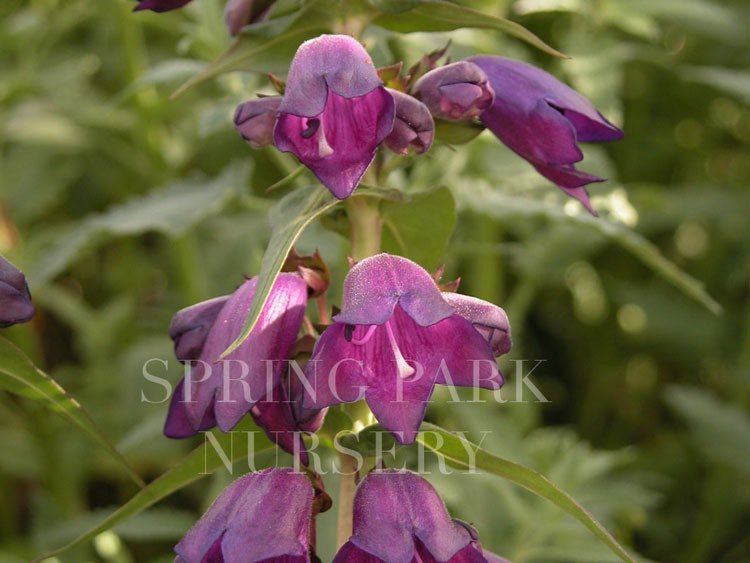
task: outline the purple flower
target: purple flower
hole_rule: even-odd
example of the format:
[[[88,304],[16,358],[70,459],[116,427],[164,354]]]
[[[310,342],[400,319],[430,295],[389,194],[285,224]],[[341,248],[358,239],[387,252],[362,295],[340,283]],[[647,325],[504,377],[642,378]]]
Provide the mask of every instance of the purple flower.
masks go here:
[[[470,62],[460,61],[429,71],[414,84],[414,94],[425,103],[434,117],[449,120],[467,120],[478,116],[493,103],[494,93],[483,70]]]
[[[498,389],[504,382],[495,362],[492,348],[483,335],[445,300],[432,277],[418,265],[402,257],[380,254],[364,260],[352,267],[344,282],[342,309],[317,342],[304,374],[315,390],[304,397],[304,406],[319,408],[343,402],[354,402],[364,397],[379,422],[402,443],[413,443],[435,384],[440,384]]]
[[[178,9],[188,4],[191,0],[138,0],[139,4],[134,9],[134,11],[149,10],[160,13]]]
[[[433,487],[417,474],[407,471],[381,470],[371,472],[358,486],[354,500],[353,533],[348,542],[344,544],[334,558],[334,563],[374,563],[379,561],[391,563],[429,562],[454,563],[485,563],[489,560],[484,557],[476,531],[468,524],[451,519],[443,502]]]
[[[295,416],[293,404],[301,401],[301,391],[293,386],[286,375],[289,359],[302,323],[307,297],[307,285],[298,274],[280,274],[255,328],[246,341],[224,360],[218,360],[219,356],[240,334],[254,295],[257,278],[248,280],[230,296],[221,297],[184,309],[176,314],[170,328],[178,359],[182,361],[192,360],[190,372],[175,388],[164,429],[165,435],[172,438],[185,438],[218,425],[222,431],[229,431],[248,411],[269,437],[287,451],[298,452],[303,463],[307,464],[307,454],[299,431],[314,432],[319,428],[325,412],[309,411],[303,416]]]
[[[614,141],[622,138],[622,131],[609,122],[585,97],[544,71],[524,62],[493,56],[479,56],[468,59],[484,70],[495,92],[494,104],[482,113],[481,120],[502,142],[533,165],[538,172],[557,185],[570,196],[579,200],[594,215],[585,186],[590,183],[603,181],[602,178],[577,170],[574,165],[583,159],[583,153],[577,145],[577,141],[588,142]]]
[[[388,135],[393,127],[395,115],[393,96],[384,88],[370,57],[361,44],[351,37],[342,35],[323,35],[301,44],[293,59],[274,131],[274,143],[279,150],[293,153],[339,200],[348,197],[356,187],[372,161],[377,147]]]
[[[0,327],[7,327],[15,324],[27,322],[33,317],[35,310],[24,274],[0,255]]]
[[[252,148],[258,149],[273,143],[273,131],[276,120],[276,113],[281,102],[281,96],[270,96],[245,102],[237,107],[234,118],[235,127],[245,141],[249,143]]]
[[[310,529],[314,511],[315,490],[307,476],[287,468],[273,468],[243,476],[224,489],[208,510],[175,547],[178,556],[175,563],[234,563],[247,562],[310,563]]]
[[[421,154],[429,150],[433,140],[435,125],[429,109],[421,102],[412,96],[396,90],[388,89],[389,93],[393,96],[395,103],[395,111],[396,117],[392,131],[385,140],[385,144],[389,149],[398,154],[407,155],[411,147],[416,154]]]

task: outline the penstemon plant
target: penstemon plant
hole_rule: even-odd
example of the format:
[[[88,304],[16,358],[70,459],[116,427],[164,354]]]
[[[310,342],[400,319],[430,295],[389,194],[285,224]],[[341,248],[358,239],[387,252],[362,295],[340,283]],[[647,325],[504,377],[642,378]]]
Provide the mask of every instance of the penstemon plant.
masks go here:
[[[447,48],[425,53],[411,67],[396,59],[376,68],[362,33],[370,26],[391,32],[442,31],[468,27],[503,31],[554,56],[562,56],[520,25],[442,0],[269,1],[228,0],[224,11],[228,33],[237,38],[227,52],[179,89],[176,95],[231,70],[265,72],[277,95],[260,95],[239,105],[234,114],[236,133],[254,150],[269,149],[292,155],[300,164],[272,188],[287,191],[270,212],[272,234],[258,273],[242,282],[231,295],[218,296],[176,312],[168,332],[185,373],[172,392],[162,431],[168,439],[183,439],[205,434],[207,442],[184,464],[147,485],[132,475],[142,489],[129,503],[69,544],[46,555],[52,557],[85,542],[174,491],[242,456],[254,471],[233,480],[174,548],[178,562],[186,563],[317,562],[318,515],[336,506],[336,562],[502,562],[506,559],[483,548],[477,526],[453,518],[430,481],[398,461],[398,451],[431,452],[441,463],[470,472],[483,472],[514,482],[569,513],[624,562],[635,559],[579,502],[536,471],[490,453],[459,432],[424,422],[435,389],[467,388],[476,402],[489,391],[499,398],[505,379],[496,362],[511,350],[511,319],[499,305],[460,292],[460,280],[443,281],[443,272],[387,250],[383,242],[388,206],[398,205],[406,215],[419,196],[407,191],[413,159],[429,159],[439,143],[459,152],[485,129],[593,216],[598,215],[585,186],[605,179],[576,168],[584,156],[577,143],[618,141],[624,135],[588,99],[539,67],[493,53],[471,55],[453,62]],[[334,220],[351,242],[348,273],[338,281],[320,253],[299,256],[293,244],[312,221]],[[0,327],[28,321],[35,313],[23,274],[3,258],[0,262]],[[181,8],[192,0],[139,0],[135,11],[166,12]],[[244,430],[252,436],[227,459],[222,447]],[[101,438],[71,406],[69,418],[102,444]],[[61,406],[71,399],[49,379],[41,379]],[[337,490],[326,491],[324,476],[337,474]],[[316,184],[298,188],[295,180],[304,175]],[[331,472],[320,461],[328,456],[336,460]],[[290,454],[280,464],[276,447]]]

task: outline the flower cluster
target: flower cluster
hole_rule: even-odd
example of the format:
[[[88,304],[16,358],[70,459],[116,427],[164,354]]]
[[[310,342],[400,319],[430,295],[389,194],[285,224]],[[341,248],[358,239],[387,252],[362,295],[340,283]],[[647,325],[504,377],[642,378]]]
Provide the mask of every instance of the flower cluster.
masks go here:
[[[403,81],[393,81],[408,92],[385,87],[369,56],[360,43],[348,36],[324,35],[301,44],[292,62],[283,96],[266,97],[246,102],[238,107],[235,117],[236,129],[253,148],[274,144],[281,151],[293,153],[339,200],[351,196],[373,159],[377,148],[383,144],[397,154],[425,153],[432,144],[436,120],[462,121],[478,119],[511,149],[530,163],[540,173],[595,214],[584,185],[604,180],[576,169],[575,164],[584,158],[577,142],[613,141],[622,138],[622,132],[597,111],[587,99],[543,70],[523,62],[495,56],[478,56],[430,70],[409,85]]]

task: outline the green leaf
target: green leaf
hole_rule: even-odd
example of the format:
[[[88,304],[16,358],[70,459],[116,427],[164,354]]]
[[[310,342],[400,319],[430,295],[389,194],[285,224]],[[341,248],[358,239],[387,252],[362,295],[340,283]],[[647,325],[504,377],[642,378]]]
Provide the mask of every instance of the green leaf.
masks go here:
[[[94,526],[65,545],[48,553],[39,556],[35,561],[40,561],[66,552],[92,539],[101,533],[112,528],[133,516],[142,512],[171,494],[225,466],[225,461],[216,446],[207,442],[192,451],[178,466],[159,477],[150,483],[127,502]],[[213,433],[217,444],[225,456],[232,462],[242,459],[253,460],[256,469],[269,466],[276,461],[277,451],[275,445],[271,444],[262,432],[255,432],[254,450],[249,448],[249,443],[244,430],[227,433]],[[234,438],[234,434],[243,434]]]
[[[410,2],[411,8],[397,13],[385,13],[374,20],[374,24],[390,30],[405,33],[424,31],[428,32],[439,31],[449,31],[461,28],[474,28],[496,30],[507,34],[526,42],[551,55],[563,58],[567,56],[551,47],[534,34],[519,24],[509,20],[478,11],[468,7],[441,0],[422,0],[418,2]]]
[[[635,561],[610,533],[584,507],[538,472],[517,463],[500,458],[480,448],[462,437],[431,424],[423,423],[417,440],[436,453],[444,457],[448,463],[455,467],[467,469],[471,468],[468,451],[474,451],[476,468],[507,479],[553,503],[584,525],[625,562],[635,563]]]
[[[103,213],[90,216],[79,225],[56,240],[35,263],[35,268],[27,272],[32,287],[42,285],[64,270],[85,249],[95,244],[101,244],[114,237],[134,235],[151,231],[160,232],[170,236],[178,236],[202,220],[221,211],[246,183],[250,172],[249,163],[231,165],[219,177],[209,180],[202,178],[176,182],[162,189],[152,191],[145,195],[115,206]]]
[[[290,193],[280,200],[270,213],[271,236],[262,260],[255,294],[242,332],[238,337],[221,355],[225,357],[237,348],[252,332],[285,260],[294,243],[306,227],[318,216],[335,206],[338,202],[325,187],[320,186],[315,188],[301,188]]]
[[[410,202],[384,202],[381,209],[384,227],[382,241],[383,251],[405,256],[429,269],[437,267],[441,261],[456,222],[455,202],[449,189],[443,187],[426,192],[410,194]]]
[[[144,483],[118,451],[97,428],[95,424],[77,401],[68,395],[66,391],[53,379],[38,369],[24,353],[8,340],[0,336],[0,388],[26,398],[43,401],[49,409],[61,415],[87,435],[108,453],[139,487],[145,487]]]

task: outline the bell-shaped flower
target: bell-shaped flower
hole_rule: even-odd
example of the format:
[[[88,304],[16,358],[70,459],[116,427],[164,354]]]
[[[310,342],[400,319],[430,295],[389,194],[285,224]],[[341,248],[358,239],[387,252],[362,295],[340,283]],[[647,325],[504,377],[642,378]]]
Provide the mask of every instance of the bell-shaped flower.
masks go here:
[[[512,342],[508,317],[503,309],[489,302],[474,297],[451,292],[443,292],[442,295],[446,302],[454,308],[455,312],[471,322],[476,330],[480,332],[491,347],[496,358],[510,351]]]
[[[432,485],[418,475],[409,471],[381,470],[369,473],[358,486],[355,496],[353,510],[353,533],[348,542],[344,544],[334,558],[334,563],[373,563],[379,561],[391,563],[432,562],[449,563],[485,563],[489,561],[483,554],[476,531],[469,525],[451,518],[442,500]]]
[[[31,297],[26,279],[23,273],[0,255],[0,327],[7,327],[12,325],[29,321],[35,313],[35,309],[31,301]]]
[[[386,146],[396,154],[407,155],[411,148],[417,155],[428,151],[433,141],[435,125],[429,109],[421,102],[412,96],[396,90],[388,89],[394,99],[396,117],[392,131],[385,140]]]
[[[499,389],[503,382],[494,359],[493,350],[484,335],[446,301],[431,275],[411,260],[387,254],[378,254],[354,265],[345,279],[341,311],[321,336],[305,369],[305,375],[313,390],[304,396],[304,406],[319,408],[343,402],[352,402],[364,398],[380,423],[402,443],[413,443],[435,384]]]
[[[437,68],[424,74],[414,85],[414,94],[425,103],[434,117],[447,120],[467,120],[478,116],[486,109],[492,105],[494,97],[493,87],[489,84],[487,76],[481,68],[467,61],[461,61]]]
[[[302,43],[292,61],[274,132],[274,143],[279,150],[293,153],[339,200],[348,197],[357,186],[374,157],[376,149],[393,129],[395,112],[393,96],[385,89],[368,54],[361,44],[351,37],[342,35],[323,35]]]
[[[583,159],[583,154],[576,142],[596,142],[617,140],[623,138],[623,132],[611,123],[582,95],[542,70],[523,62],[495,56],[478,56],[468,59],[485,71],[495,92],[494,104],[482,113],[481,120],[502,142],[533,165],[539,173],[560,187],[565,193],[581,202],[588,211],[595,215],[584,186],[604,179],[575,169],[575,164]]]
[[[173,394],[164,431],[170,438],[185,438],[218,425],[224,431],[231,430],[248,411],[269,437],[287,451],[299,453],[303,464],[308,462],[300,431],[313,432],[319,428],[324,414],[314,411],[302,418],[294,415],[293,400],[301,401],[301,391],[292,391],[287,377],[288,361],[301,326],[309,288],[298,274],[285,273],[279,275],[256,325],[247,340],[224,360],[219,360],[219,356],[240,335],[255,292],[257,277],[248,280],[230,296],[217,298],[185,309],[176,314],[170,328],[179,360],[190,361],[190,372],[178,383]]]
[[[245,102],[237,107],[234,118],[235,127],[242,137],[253,148],[258,149],[273,143],[273,131],[276,120],[277,111],[281,102],[281,96],[269,96]]]
[[[174,548],[178,556],[175,563],[307,563],[311,562],[310,543],[311,522],[315,514],[315,489],[306,475],[287,468],[273,468],[243,476],[224,489],[207,511]]]
[[[193,0],[138,0],[139,4],[134,9],[134,11],[149,10],[159,13],[165,12],[181,8]]]

